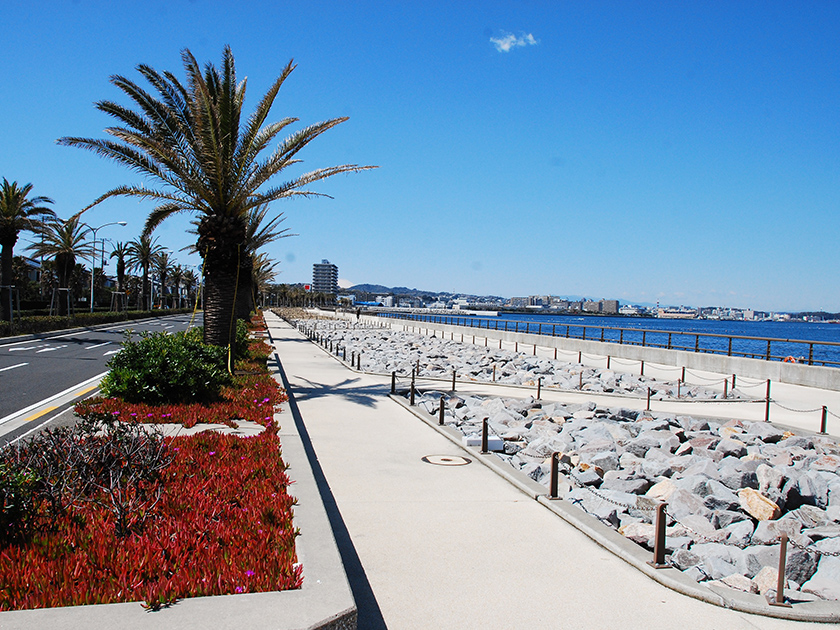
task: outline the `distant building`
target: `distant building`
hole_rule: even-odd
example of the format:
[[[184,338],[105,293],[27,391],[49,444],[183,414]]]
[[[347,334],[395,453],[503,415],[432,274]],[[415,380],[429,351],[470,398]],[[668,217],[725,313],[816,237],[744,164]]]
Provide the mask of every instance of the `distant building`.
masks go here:
[[[513,297],[508,302],[509,306],[517,308],[522,308],[528,305],[528,298],[524,297]]]
[[[593,301],[584,301],[582,309],[585,312],[591,312],[596,313],[600,312],[600,303]]]
[[[599,304],[600,304],[600,312],[606,314],[617,314],[619,309],[619,302],[616,300],[601,300]]]
[[[312,292],[321,293],[336,295],[338,292],[338,267],[324,258],[320,263],[313,264],[313,273]]]

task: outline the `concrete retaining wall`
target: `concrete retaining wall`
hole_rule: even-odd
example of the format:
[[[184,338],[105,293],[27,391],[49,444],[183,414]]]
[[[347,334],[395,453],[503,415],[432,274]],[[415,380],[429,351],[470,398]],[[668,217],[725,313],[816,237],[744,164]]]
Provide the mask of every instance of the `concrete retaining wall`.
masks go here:
[[[518,333],[441,324],[433,324],[408,320],[362,316],[360,321],[370,324],[388,323],[395,330],[435,331],[455,335],[458,340],[463,333],[465,341],[488,339],[512,344],[518,341],[521,350],[534,345],[543,348],[556,348],[560,351],[638,361],[660,365],[707,371],[724,375],[734,374],[748,378],[840,391],[840,369],[834,368],[729,356],[622,344],[539,335],[531,333]],[[355,315],[338,313],[338,317],[355,321]]]

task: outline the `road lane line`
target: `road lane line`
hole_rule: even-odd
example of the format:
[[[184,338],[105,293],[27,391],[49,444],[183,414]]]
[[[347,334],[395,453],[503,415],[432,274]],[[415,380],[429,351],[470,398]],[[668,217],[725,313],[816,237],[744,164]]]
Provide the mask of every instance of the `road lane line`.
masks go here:
[[[112,343],[112,341],[109,341],[102,343],[91,346],[84,348],[87,350],[98,348]]]
[[[89,387],[80,391],[75,394],[78,397],[82,396],[98,388],[99,386],[98,384]]]
[[[38,350],[36,353],[50,352],[65,348],[68,346],[66,345],[61,345],[63,346],[52,347],[48,347],[41,350]]]
[[[12,413],[0,419],[0,425],[39,408],[44,405],[52,402],[77,390],[81,387],[87,386],[91,384],[98,383],[108,372],[106,371],[77,384],[43,400],[35,403],[25,408]]]
[[[29,365],[29,363],[22,363],[14,365],[3,368],[0,368],[0,372],[1,372]]]
[[[50,406],[26,418],[25,418],[23,422],[29,422],[33,421],[46,414],[58,409],[58,406]]]
[[[114,351],[110,351],[103,354],[103,356],[107,356],[115,354],[119,352],[121,350],[112,350]]]
[[[32,346],[28,347],[16,348],[11,348],[8,350],[9,352],[22,351],[33,350],[35,349],[44,347],[44,343],[40,345]]]

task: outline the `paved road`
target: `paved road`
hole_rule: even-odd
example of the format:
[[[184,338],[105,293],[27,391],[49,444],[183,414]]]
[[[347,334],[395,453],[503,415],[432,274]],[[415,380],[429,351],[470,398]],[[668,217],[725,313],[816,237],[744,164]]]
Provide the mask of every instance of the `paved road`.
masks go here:
[[[10,415],[106,372],[108,360],[118,351],[126,331],[161,331],[174,332],[186,329],[191,315],[183,314],[138,321],[117,323],[107,328],[72,332],[60,332],[34,340],[4,343],[0,342],[0,424]]]

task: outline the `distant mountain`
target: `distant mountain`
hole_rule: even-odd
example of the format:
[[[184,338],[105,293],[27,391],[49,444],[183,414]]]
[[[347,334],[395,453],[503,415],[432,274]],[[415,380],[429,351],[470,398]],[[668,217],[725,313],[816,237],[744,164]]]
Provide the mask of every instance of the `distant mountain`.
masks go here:
[[[412,289],[405,287],[387,287],[382,285],[372,284],[358,284],[343,290],[349,292],[356,292],[383,295],[393,294],[399,296],[409,296],[414,297],[422,295],[436,297],[450,294]]]

